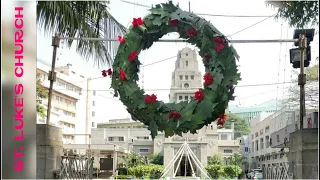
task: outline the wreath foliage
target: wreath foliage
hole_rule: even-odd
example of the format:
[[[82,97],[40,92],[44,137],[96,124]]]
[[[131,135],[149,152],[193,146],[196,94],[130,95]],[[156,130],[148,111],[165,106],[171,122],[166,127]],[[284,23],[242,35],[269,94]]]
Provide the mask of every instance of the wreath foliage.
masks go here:
[[[193,133],[216,120],[218,125],[223,125],[223,121],[226,120],[224,113],[228,105],[228,101],[233,99],[234,87],[240,79],[240,74],[237,69],[236,61],[239,57],[225,36],[220,32],[210,23],[204,19],[192,13],[184,11],[170,1],[166,3],[159,4],[149,10],[151,13],[142,19],[140,18],[134,18],[132,24],[127,33],[124,37],[118,37],[120,44],[113,65],[112,86],[116,97],[120,94],[120,99],[127,108],[133,119],[141,122],[145,124],[151,132],[152,139],[156,136],[158,131],[164,131],[166,137],[171,136],[175,134],[180,135],[189,131]],[[153,43],[157,41],[166,34],[173,32],[179,33],[181,38],[194,45],[200,49],[199,54],[203,59],[206,73],[204,76],[204,87],[195,93],[195,98],[188,102],[172,103],[165,103],[161,101],[157,101],[156,95],[151,95],[145,94],[144,90],[139,88],[137,84],[140,62],[137,55],[143,50],[150,48]],[[107,74],[111,74],[110,69]]]

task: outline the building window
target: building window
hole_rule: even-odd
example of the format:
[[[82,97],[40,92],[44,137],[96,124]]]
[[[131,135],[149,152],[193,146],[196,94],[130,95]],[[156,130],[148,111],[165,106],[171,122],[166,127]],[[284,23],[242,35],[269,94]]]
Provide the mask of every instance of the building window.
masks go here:
[[[179,96],[179,100],[182,100],[182,96]]]
[[[185,101],[188,101],[188,96],[185,96]]]
[[[149,137],[147,136],[143,136],[145,137],[135,137],[139,140],[149,140]]]
[[[254,139],[254,134],[252,134],[252,139]]]
[[[262,138],[260,138],[260,149],[264,149],[264,139]]]
[[[185,80],[188,80],[188,75],[185,75]]]
[[[264,134],[263,133],[263,129],[260,130],[260,135]]]
[[[269,136],[266,136],[265,140],[266,139],[265,145],[266,143],[266,148],[268,148],[270,144],[269,141]]]
[[[94,89],[93,91],[93,95],[95,96],[96,95],[96,91]]]
[[[255,148],[254,147],[254,142],[252,142],[252,149],[251,147],[252,151],[253,153]]]
[[[56,96],[56,100],[59,101],[60,97],[58,96]]]
[[[221,139],[219,140],[228,140],[228,135],[224,134],[221,134]]]
[[[265,129],[265,133],[268,133],[269,131],[269,127],[268,125]]]
[[[108,137],[108,141],[124,141],[124,137]]]
[[[256,151],[260,150],[259,149],[258,142],[258,140],[255,141],[256,147]]]
[[[256,132],[255,135],[255,137],[258,137],[258,132]]]
[[[194,80],[194,75],[191,75],[191,80]]]
[[[94,102],[96,101],[92,101],[92,106],[95,106],[96,103]]]
[[[245,152],[248,152],[248,147],[245,147]]]
[[[186,53],[186,56],[188,56],[188,53]]]
[[[92,122],[92,127],[95,127],[95,122]]]
[[[95,113],[96,112],[92,111],[92,117],[95,117]]]
[[[224,153],[229,153],[230,155],[233,151],[230,149],[224,149]]]
[[[140,149],[139,151],[143,153],[145,153],[149,152],[149,149]]]
[[[188,61],[186,61],[186,65],[188,68]]]
[[[181,81],[182,79],[183,81],[183,76],[182,75],[179,76]]]
[[[73,102],[73,106],[76,106],[76,102]]]
[[[277,137],[277,142],[280,142],[280,138],[278,133],[276,137]]]

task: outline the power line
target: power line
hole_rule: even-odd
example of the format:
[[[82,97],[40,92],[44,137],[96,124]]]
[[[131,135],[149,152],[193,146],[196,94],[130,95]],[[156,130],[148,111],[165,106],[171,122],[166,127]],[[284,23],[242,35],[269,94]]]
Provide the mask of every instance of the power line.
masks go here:
[[[270,16],[260,15],[230,15],[218,14],[214,14],[198,13],[193,13],[197,15],[207,16],[222,17],[228,17],[243,18],[251,18],[264,17],[268,17]],[[133,2],[126,1],[124,0],[120,0],[125,3],[130,4],[137,6],[148,8],[152,8],[152,6],[145,5]]]
[[[282,47],[282,43],[280,43],[279,57],[278,70],[278,83],[280,80],[280,67],[281,61]],[[278,108],[278,95],[279,85],[277,85],[277,89],[276,104],[276,111]],[[283,21],[282,19],[281,26],[280,39],[282,38],[283,30]]]
[[[268,17],[253,24],[247,27],[235,32],[236,33],[234,33],[230,35],[227,36],[232,36],[239,33],[244,31],[250,28],[263,22],[269,19],[270,18],[275,16],[276,14],[273,15]]]
[[[283,84],[283,83],[286,84],[292,83],[294,82],[284,82],[280,83],[275,83],[259,84],[243,85],[239,85],[233,86],[238,88],[245,87],[253,87],[266,86],[270,86],[274,85]],[[181,88],[177,89],[143,89],[146,91],[160,91],[177,90],[197,90],[200,88],[187,88],[189,89],[184,88]],[[91,90],[81,89],[84,91],[103,91],[112,92],[115,90],[109,89],[89,89]],[[69,90],[67,89],[54,89],[57,90]]]

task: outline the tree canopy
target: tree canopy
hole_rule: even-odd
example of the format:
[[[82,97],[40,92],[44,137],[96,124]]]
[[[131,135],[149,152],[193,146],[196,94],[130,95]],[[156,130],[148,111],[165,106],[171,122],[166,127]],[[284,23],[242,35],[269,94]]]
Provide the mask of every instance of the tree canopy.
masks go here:
[[[296,1],[267,1],[267,4],[272,6],[273,7],[277,7],[279,8],[276,16],[276,19],[283,19],[288,21],[290,26],[292,27],[299,28],[305,28],[310,25],[312,26],[319,25],[319,1],[303,1],[300,0]]]
[[[108,1],[37,1],[37,24],[39,28],[43,30],[48,34],[53,35],[56,33],[63,37],[80,38],[115,38],[125,32],[126,28],[117,21],[108,11]],[[118,42],[113,42],[80,40],[76,40],[76,51],[88,60],[92,56],[99,66],[100,63],[110,65],[113,61],[118,46]],[[70,48],[74,41],[70,38],[67,42],[67,46]]]
[[[43,119],[46,115],[45,109],[41,104],[42,100],[48,97],[48,93],[47,89],[43,86],[40,74],[38,73],[37,72],[36,79],[36,91],[37,105],[36,103],[37,114],[41,116]]]
[[[320,65],[316,64],[305,69],[305,73],[307,78],[307,81],[305,87],[305,98],[306,108],[318,108],[319,100],[319,86],[318,82],[319,80],[319,76],[318,72],[319,70],[319,66]],[[285,104],[290,103],[290,106],[294,107],[299,105],[300,103],[300,89],[298,85],[298,81],[297,78],[293,79],[294,84],[288,88],[287,94],[287,98],[285,98],[284,103]],[[294,72],[295,77],[299,77],[298,76],[299,72],[295,71]]]
[[[250,129],[248,123],[246,121],[231,113],[228,115],[228,119],[225,121],[224,128],[229,129],[231,128],[231,120],[234,120],[234,138],[237,138],[242,136],[247,135],[250,133]]]

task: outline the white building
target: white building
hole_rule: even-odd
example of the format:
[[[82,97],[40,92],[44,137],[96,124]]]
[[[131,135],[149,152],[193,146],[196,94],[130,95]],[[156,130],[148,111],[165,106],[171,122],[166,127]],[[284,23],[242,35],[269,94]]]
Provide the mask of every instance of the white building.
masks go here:
[[[271,113],[262,112],[259,115],[252,119],[251,124],[251,134],[249,137],[250,152],[249,157],[249,164],[251,169],[259,168],[264,169],[265,167],[269,167],[283,163],[288,161],[287,156],[288,148],[281,149],[283,148],[272,148],[271,146],[275,140],[271,138],[271,134],[288,125],[289,121],[292,116],[292,112],[286,109],[282,109],[273,114]]]
[[[50,122],[51,124],[62,128],[63,132],[63,142],[66,144],[89,144],[89,136],[91,133],[91,128],[96,128],[96,121],[95,116],[96,112],[95,108],[97,104],[95,98],[95,91],[89,91],[90,89],[94,89],[91,85],[90,79],[83,74],[74,70],[70,64],[56,68],[56,80],[53,87],[52,105]],[[38,59],[37,64],[37,73],[40,73],[43,86],[48,89],[50,84],[48,78],[48,74],[51,69],[50,65]],[[37,123],[46,123],[46,118],[37,117]],[[47,108],[48,99],[42,100],[42,105]]]

